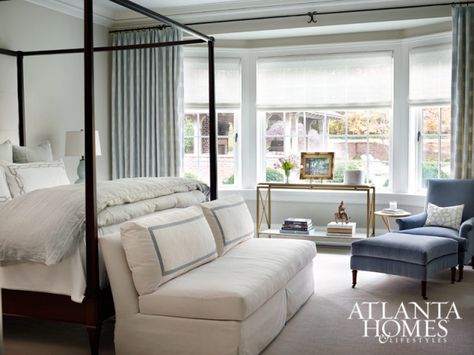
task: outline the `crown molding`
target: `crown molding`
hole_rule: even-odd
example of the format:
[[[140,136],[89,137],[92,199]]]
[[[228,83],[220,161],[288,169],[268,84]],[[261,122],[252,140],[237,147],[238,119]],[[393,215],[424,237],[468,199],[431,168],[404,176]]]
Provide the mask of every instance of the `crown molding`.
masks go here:
[[[390,7],[421,4],[427,4],[426,0],[340,0],[336,1],[322,0],[318,1],[300,0],[295,0],[290,2],[287,0],[235,0],[218,3],[214,3],[182,7],[167,7],[155,10],[180,22],[187,23],[232,19],[249,17],[270,16],[294,14],[317,11],[322,12]],[[129,28],[135,26],[147,26],[155,22],[145,17],[127,10],[122,10],[114,12],[114,28]],[[428,3],[445,3],[447,0],[432,0]]]
[[[59,12],[76,18],[83,19],[84,15],[82,3],[76,0],[26,0],[27,2]],[[94,23],[106,27],[111,27],[114,25],[114,21],[113,12],[106,9],[100,6],[96,5],[94,7]]]
[[[322,0],[317,1],[311,0],[295,0],[290,2],[286,0],[234,0],[229,1],[188,6],[153,8],[153,9],[182,23],[188,23],[232,19],[248,17],[271,16],[303,13],[313,11],[325,12],[332,11],[361,9],[422,4],[426,4],[426,0],[340,0],[336,1]],[[95,3],[94,8],[94,23],[113,29],[124,29],[133,27],[148,26],[157,22],[127,9],[119,10]],[[25,0],[31,3],[78,18],[83,18],[83,12],[82,1],[76,0]],[[439,3],[446,2],[446,0],[431,0],[430,3]]]

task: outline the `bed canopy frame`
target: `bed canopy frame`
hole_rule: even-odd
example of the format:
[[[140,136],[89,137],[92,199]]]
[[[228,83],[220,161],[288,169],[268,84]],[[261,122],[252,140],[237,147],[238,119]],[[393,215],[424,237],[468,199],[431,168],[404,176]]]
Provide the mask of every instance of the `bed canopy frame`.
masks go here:
[[[26,139],[24,81],[24,57],[35,56],[81,53],[84,53],[84,114],[85,172],[86,246],[86,278],[87,284],[85,297],[82,303],[75,303],[67,296],[38,292],[3,289],[2,293],[3,309],[4,315],[25,317],[72,322],[85,325],[88,333],[91,355],[98,354],[100,333],[102,321],[113,314],[113,303],[110,289],[101,290],[99,283],[99,263],[96,191],[95,124],[94,107],[94,52],[102,52],[173,46],[202,43],[207,43],[208,49],[209,81],[210,162],[210,199],[217,199],[217,128],[215,102],[214,38],[206,35],[131,1],[125,0],[109,0],[112,2],[165,24],[181,30],[195,38],[178,41],[134,45],[94,47],[93,25],[93,0],[84,0],[84,48],[26,51],[16,51],[0,48],[0,54],[17,58],[18,102],[19,122],[18,126],[20,145],[25,145]]]

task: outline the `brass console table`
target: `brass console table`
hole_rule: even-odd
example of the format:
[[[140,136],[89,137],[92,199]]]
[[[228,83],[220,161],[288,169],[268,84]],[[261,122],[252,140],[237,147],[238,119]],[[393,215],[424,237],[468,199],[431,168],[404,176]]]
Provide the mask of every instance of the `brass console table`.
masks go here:
[[[320,184],[272,183],[259,183],[256,188],[257,200],[256,212],[257,216],[256,220],[257,234],[257,238],[261,235],[278,235],[306,237],[321,237],[328,238],[351,239],[350,238],[327,236],[325,233],[314,231],[308,235],[302,234],[286,234],[279,231],[279,229],[271,229],[272,191],[277,190],[291,190],[330,191],[361,192],[366,192],[366,238],[375,235],[375,187],[371,185],[363,185],[325,184]],[[266,224],[267,229],[262,229],[262,221]]]

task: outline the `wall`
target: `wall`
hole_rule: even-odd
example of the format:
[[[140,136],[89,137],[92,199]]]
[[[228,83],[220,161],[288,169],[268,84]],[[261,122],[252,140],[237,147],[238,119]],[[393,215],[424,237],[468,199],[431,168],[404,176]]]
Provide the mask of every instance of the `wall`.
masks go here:
[[[69,130],[78,130],[83,128],[83,54],[62,55],[31,57],[25,58],[25,89],[27,145],[35,145],[47,140],[51,142],[55,159],[64,158],[65,132]],[[0,47],[15,50],[55,49],[60,48],[75,48],[83,46],[83,21],[21,0],[0,2]],[[100,134],[102,156],[97,158],[97,175],[99,180],[110,179],[110,154],[109,145],[110,117],[109,54],[96,54],[95,65],[96,126]],[[0,55],[0,133],[0,140],[4,139],[6,129],[17,135],[16,86],[16,72],[15,59]],[[95,45],[108,45],[108,28],[96,25],[94,29],[95,33]],[[69,177],[73,181],[77,178],[75,173],[79,157],[65,157],[65,161]]]

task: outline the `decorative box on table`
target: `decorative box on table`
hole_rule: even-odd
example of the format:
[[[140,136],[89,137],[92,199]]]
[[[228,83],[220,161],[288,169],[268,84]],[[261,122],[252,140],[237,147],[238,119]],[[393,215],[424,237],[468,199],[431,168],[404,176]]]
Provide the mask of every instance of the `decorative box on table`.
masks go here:
[[[356,223],[354,222],[345,223],[343,222],[330,222],[327,226],[327,235],[336,235],[341,236],[339,235],[348,236],[352,236],[355,234],[356,230]]]

